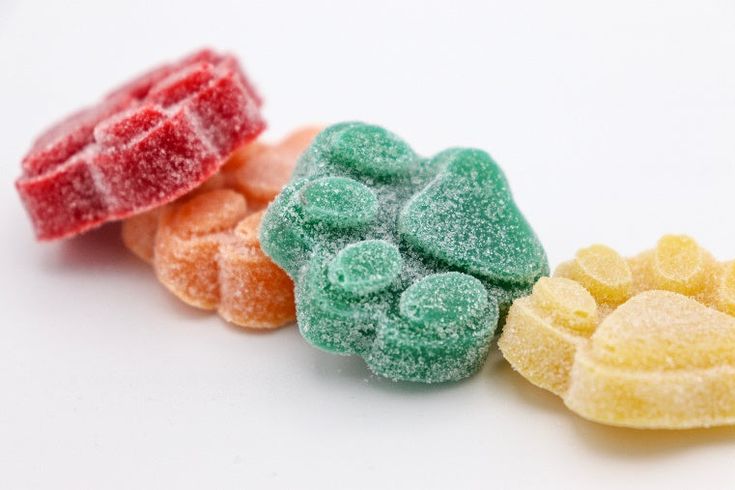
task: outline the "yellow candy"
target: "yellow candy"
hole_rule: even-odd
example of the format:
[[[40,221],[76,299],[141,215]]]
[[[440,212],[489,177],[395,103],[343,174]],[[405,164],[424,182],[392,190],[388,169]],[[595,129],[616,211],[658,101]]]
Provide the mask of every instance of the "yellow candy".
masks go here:
[[[685,236],[664,236],[655,249],[626,260],[608,247],[597,245],[581,250],[572,261],[560,265],[553,278],[543,278],[536,283],[530,296],[516,300],[510,310],[498,345],[511,365],[531,382],[562,397],[567,406],[582,417],[605,424],[641,428],[664,428],[673,429],[735,424],[735,262],[719,263],[692,239]]]
[[[612,249],[603,245],[595,245],[578,251],[574,260],[563,264],[559,268],[557,274],[577,281],[604,303],[619,304],[628,299],[631,293],[632,281],[632,274],[630,268],[624,259]]]
[[[735,316],[735,262],[731,262],[725,266],[722,272],[720,282],[718,289],[718,299],[720,310]]]

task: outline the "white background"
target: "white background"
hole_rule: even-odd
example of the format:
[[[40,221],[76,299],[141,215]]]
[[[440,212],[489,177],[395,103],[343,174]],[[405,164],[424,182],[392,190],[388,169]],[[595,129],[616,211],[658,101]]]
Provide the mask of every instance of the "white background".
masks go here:
[[[519,204],[545,243],[553,266],[592,242],[605,242],[630,255],[650,246],[665,232],[688,232],[721,258],[735,258],[735,5],[732,1],[498,2],[306,2],[128,1],[114,5],[100,0],[44,2],[0,0],[0,306],[0,488],[413,488],[621,488],[734,488],[735,429],[653,432],[613,429],[589,423],[568,412],[559,400],[525,382],[495,353],[481,373],[463,383],[428,387],[388,382],[372,377],[359,359],[330,356],[306,345],[293,327],[266,334],[248,333],[180,303],[157,284],[151,271],[122,248],[114,225],[64,243],[36,244],[12,184],[31,139],[46,125],[149,66],[207,45],[236,52],[264,95],[271,138],[304,123],[359,119],[388,126],[426,155],[455,144],[488,149],[507,172]]]

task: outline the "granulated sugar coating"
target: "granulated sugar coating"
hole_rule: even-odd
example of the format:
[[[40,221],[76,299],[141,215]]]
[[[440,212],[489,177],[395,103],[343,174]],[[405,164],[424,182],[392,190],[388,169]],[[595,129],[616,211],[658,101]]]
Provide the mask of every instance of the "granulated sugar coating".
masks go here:
[[[204,50],[171,65],[162,66],[139,77],[111,93],[95,106],[81,111],[56,124],[38,138],[22,163],[23,173],[15,185],[31,218],[38,240],[50,240],[72,236],[111,220],[124,218],[169,202],[191,190],[215,173],[231,152],[260,133],[265,125],[259,111],[260,99],[243,73],[236,59]]]
[[[449,149],[429,159],[418,157],[406,143],[383,128],[357,123],[341,123],[323,130],[299,161],[291,182],[267,210],[261,229],[262,249],[295,280],[298,323],[303,336],[312,344],[335,353],[361,355],[373,372],[393,379],[431,383],[458,380],[474,373],[484,363],[495,328],[513,299],[528,293],[533,283],[548,271],[544,249],[513,202],[504,174],[486,152],[473,149]]]
[[[574,260],[561,264],[552,278],[542,278],[535,284],[532,294],[513,303],[499,344],[501,351],[514,368],[533,383],[562,397],[569,408],[583,417],[600,423],[638,428],[691,428],[735,424],[735,262],[719,263],[690,237],[669,235],[662,238],[654,249],[627,260],[608,247],[596,245],[579,251]]]
[[[270,146],[255,142],[235,152],[218,174],[196,190],[173,203],[126,220],[123,224],[123,240],[130,250],[153,265],[160,281],[177,296],[188,304],[205,309],[215,309],[227,320],[238,325],[253,328],[274,328],[293,322],[295,315],[292,281],[260,249],[258,234],[263,209],[276,195],[288,180],[298,157],[312,140],[318,129],[305,129],[296,132],[277,145]]]

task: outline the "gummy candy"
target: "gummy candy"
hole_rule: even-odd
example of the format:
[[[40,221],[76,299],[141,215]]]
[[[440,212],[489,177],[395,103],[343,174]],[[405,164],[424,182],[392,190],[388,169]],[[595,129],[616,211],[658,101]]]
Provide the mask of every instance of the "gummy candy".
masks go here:
[[[560,396],[571,410],[587,419],[605,424],[641,428],[693,428],[735,423],[735,278],[735,262],[719,263],[690,237],[667,235],[660,239],[655,249],[626,260],[606,246],[596,245],[580,250],[574,259],[559,266],[552,278],[542,278],[535,284],[531,295],[514,301],[498,345],[512,367],[533,383]]]
[[[175,63],[157,68],[137,78],[111,93],[95,106],[83,110],[56,124],[40,136],[23,160],[22,175],[15,184],[31,219],[38,239],[50,240],[72,236],[111,220],[124,218],[171,201],[194,188],[215,173],[233,150],[256,137],[264,128],[265,124],[259,113],[260,100],[235,58],[204,50]]]
[[[514,203],[504,174],[487,153],[474,149],[448,149],[429,159],[418,157],[406,143],[383,128],[359,123],[341,123],[323,130],[300,159],[290,183],[267,209],[261,229],[262,249],[295,280],[298,324],[302,334],[311,344],[335,353],[361,355],[373,372],[392,379],[428,382],[458,380],[474,373],[485,360],[493,334],[513,298],[526,294],[534,282],[548,271],[544,249]]]
[[[304,129],[294,133],[279,144],[271,146],[256,142],[235,152],[219,173],[202,186],[171,204],[125,220],[123,224],[123,239],[128,248],[141,258],[152,263],[160,281],[177,296],[188,304],[205,309],[217,309],[221,316],[233,323],[251,328],[275,328],[292,322],[295,318],[292,281],[260,249],[258,231],[264,207],[273,199],[287,181],[298,157],[319,130]]]

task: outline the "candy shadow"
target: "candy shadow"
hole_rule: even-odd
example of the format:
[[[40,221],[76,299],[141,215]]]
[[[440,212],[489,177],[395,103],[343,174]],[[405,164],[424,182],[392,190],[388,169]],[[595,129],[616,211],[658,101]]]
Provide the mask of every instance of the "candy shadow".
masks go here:
[[[575,415],[570,412],[569,416],[573,417],[573,427],[583,441],[592,449],[610,456],[625,459],[636,459],[655,458],[663,455],[677,453],[695,449],[701,446],[715,446],[724,445],[731,446],[735,440],[735,427],[715,427],[707,429],[665,430],[647,430],[612,427],[594,423]]]
[[[214,311],[209,312],[200,310],[196,310],[200,313],[207,315],[218,315],[220,322],[226,329],[239,335],[252,336],[264,336],[274,335],[278,332],[293,328],[297,328],[295,322],[287,324],[283,326],[275,328],[254,328],[238,325],[228,321],[221,317]],[[189,307],[193,310],[197,308]]]
[[[122,243],[120,223],[109,223],[84,234],[49,246],[57,248],[44,261],[44,266],[49,270],[55,273],[64,272],[89,272],[131,270],[141,273],[145,268],[146,264],[133,256]]]
[[[515,396],[521,399],[522,403],[530,404],[539,411],[552,412],[560,417],[566,417],[570,412],[566,408],[560,398],[549,392],[537,387],[515,372],[505,360],[498,349],[494,347],[488,360],[484,374],[493,382],[493,389],[496,393],[498,388],[498,383],[503,384],[502,389],[506,392],[506,396]]]
[[[142,264],[148,267],[150,276],[149,280],[156,282],[161,296],[164,300],[165,305],[163,307],[166,311],[174,314],[177,320],[189,322],[194,321],[200,322],[205,319],[210,318],[218,314],[214,311],[201,309],[190,305],[179,299],[162,284],[157,279],[153,271],[151,266],[147,264]],[[222,320],[222,324],[229,325],[228,323]]]
[[[580,440],[592,450],[619,459],[636,459],[657,458],[662,456],[696,449],[702,446],[732,445],[735,440],[735,427],[716,427],[708,429],[664,430],[646,430],[607,426],[589,421],[577,415],[565,407],[563,401],[555,395],[532,384],[513,370],[507,362],[502,360],[493,369],[492,375],[512,388],[508,392],[509,396],[515,394],[521,402],[530,404],[539,410],[552,412],[579,436]]]
[[[122,242],[120,222],[106,224],[79,236],[51,245],[57,248],[47,255],[42,262],[44,268],[52,274],[59,275],[71,274],[77,276],[84,276],[91,281],[99,281],[101,276],[128,276],[134,279],[147,282],[145,288],[150,287],[150,281],[156,282],[158,289],[158,294],[166,309],[174,313],[178,320],[202,319],[210,316],[214,313],[195,308],[181,301],[156,280],[152,267],[129,251]]]
[[[430,396],[458,389],[462,382],[453,382],[426,384],[418,382],[394,381],[375,374],[370,371],[361,357],[357,356],[344,356],[327,352],[305,345],[309,351],[307,363],[311,367],[312,373],[322,383],[330,385],[327,389],[339,390],[341,385],[351,385],[360,384],[371,390],[375,390],[398,395],[423,396]]]

